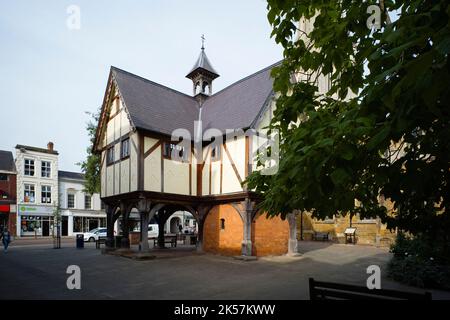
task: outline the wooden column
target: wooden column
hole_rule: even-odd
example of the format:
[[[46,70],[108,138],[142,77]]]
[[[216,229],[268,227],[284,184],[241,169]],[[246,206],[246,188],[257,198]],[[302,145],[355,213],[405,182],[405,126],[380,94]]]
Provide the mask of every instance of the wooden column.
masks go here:
[[[141,218],[140,235],[140,244],[139,248],[141,252],[142,251],[145,252],[149,250],[148,239],[148,226],[150,218],[151,205],[152,205],[151,201],[143,198],[138,201],[137,205],[137,209],[139,210]]]
[[[121,247],[124,248],[130,248],[129,233],[129,217],[132,207],[129,202],[121,202],[120,205],[120,209],[122,217],[122,232]]]
[[[117,207],[113,205],[105,204],[105,209],[107,217],[107,238],[105,242],[105,245],[107,249],[114,249],[115,245],[114,240],[114,222],[115,224],[114,214]]]

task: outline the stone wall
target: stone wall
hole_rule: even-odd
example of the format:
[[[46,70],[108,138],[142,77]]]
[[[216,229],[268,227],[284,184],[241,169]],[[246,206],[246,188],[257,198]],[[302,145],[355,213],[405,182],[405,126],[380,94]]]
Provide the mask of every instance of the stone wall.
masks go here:
[[[395,240],[396,233],[388,230],[384,224],[383,225],[379,219],[360,219],[356,216],[353,217],[350,224],[350,215],[342,216],[335,216],[325,220],[319,220],[312,218],[309,213],[303,213],[303,218],[302,220],[299,214],[297,218],[298,236],[300,240],[300,228],[302,228],[302,221],[303,223],[303,240],[312,240],[313,232],[328,232],[331,241],[339,243],[345,243],[345,237],[344,232],[346,228],[351,226],[356,228],[356,238],[357,244],[367,244],[381,246],[390,246]]]

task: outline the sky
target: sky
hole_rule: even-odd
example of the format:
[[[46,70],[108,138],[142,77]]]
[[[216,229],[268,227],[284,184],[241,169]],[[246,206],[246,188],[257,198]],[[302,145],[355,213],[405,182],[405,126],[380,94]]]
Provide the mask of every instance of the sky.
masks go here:
[[[19,144],[45,148],[49,141],[54,142],[55,148],[59,153],[59,170],[80,171],[76,163],[85,159],[89,140],[86,130],[86,124],[90,117],[85,112],[95,112],[101,105],[107,82],[110,66],[115,66],[188,94],[192,94],[192,82],[184,76],[191,70],[200,52],[202,33],[205,37],[205,51],[214,68],[221,76],[213,82],[213,92],[217,91],[242,78],[282,59],[282,48],[270,37],[271,29],[267,19],[266,0],[211,0],[207,1],[189,0],[140,1],[136,0],[72,0],[12,1],[0,0],[0,150],[15,151],[15,146]],[[79,29],[77,23],[77,12],[72,10],[73,6],[79,11]]]

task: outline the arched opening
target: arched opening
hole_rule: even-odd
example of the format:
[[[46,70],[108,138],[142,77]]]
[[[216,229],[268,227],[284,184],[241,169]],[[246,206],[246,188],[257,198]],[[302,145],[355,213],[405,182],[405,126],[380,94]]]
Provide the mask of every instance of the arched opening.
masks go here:
[[[170,219],[169,226],[170,233],[174,234],[181,233],[182,229],[182,225],[181,221],[179,217],[175,216]]]
[[[196,82],[194,86],[194,95],[198,95],[196,94],[200,93],[200,88],[201,90],[200,86],[200,82]]]
[[[209,94],[210,88],[210,86],[208,82],[204,82],[203,85],[202,89],[202,93],[207,94]]]
[[[228,204],[222,204],[213,207],[206,216],[203,227],[203,248],[205,251],[217,254],[230,255],[240,255],[243,238],[244,225],[241,217],[234,207]]]

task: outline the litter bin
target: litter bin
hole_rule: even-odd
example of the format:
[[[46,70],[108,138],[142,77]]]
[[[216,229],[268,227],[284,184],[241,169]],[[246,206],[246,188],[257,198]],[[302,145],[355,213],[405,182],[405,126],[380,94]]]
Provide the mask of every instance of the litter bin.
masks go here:
[[[76,247],[77,249],[84,248],[84,235],[82,234],[77,234],[76,239]]]

